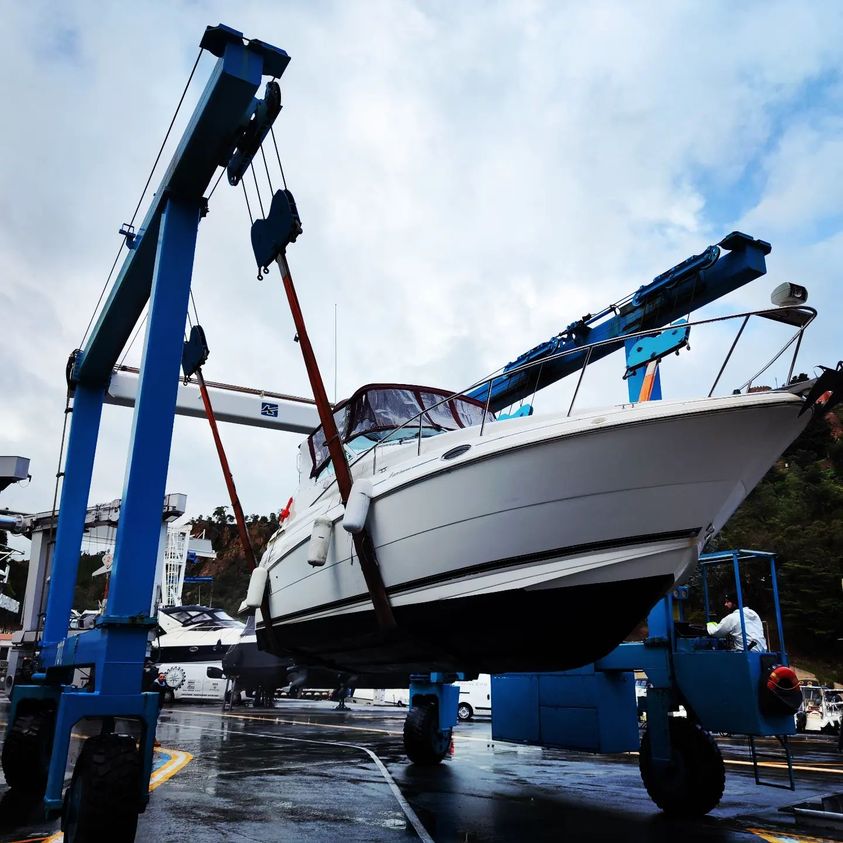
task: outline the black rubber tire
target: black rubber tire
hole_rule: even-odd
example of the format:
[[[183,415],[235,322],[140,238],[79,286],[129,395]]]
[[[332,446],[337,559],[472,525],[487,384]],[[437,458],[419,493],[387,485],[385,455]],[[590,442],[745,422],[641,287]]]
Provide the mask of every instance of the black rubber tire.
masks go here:
[[[142,761],[134,738],[124,735],[106,734],[88,738],[85,742],[75,765],[70,785],[65,794],[61,827],[64,832],[65,843],[97,843],[106,839],[118,843],[131,843],[135,837],[140,806],[140,783],[142,771]]]
[[[2,751],[2,768],[9,788],[15,791],[40,798],[45,793],[54,735],[55,715],[53,707],[39,706],[37,707],[24,707],[24,711],[16,715],[15,721],[6,736]]]
[[[472,719],[473,715],[473,710],[470,704],[464,702],[460,702],[457,711],[458,721],[468,721]]]
[[[640,773],[646,789],[654,803],[668,815],[687,817],[702,817],[716,807],[722,797],[725,785],[725,768],[719,748],[713,737],[698,724],[686,718],[670,717],[669,724],[673,763],[665,768],[652,765],[649,735],[649,730],[643,735],[639,760]]]
[[[429,703],[412,707],[408,712],[404,725],[403,735],[405,751],[410,761],[421,766],[430,766],[440,763],[447,754],[451,744],[452,730],[439,730],[438,725],[438,710],[436,705]]]

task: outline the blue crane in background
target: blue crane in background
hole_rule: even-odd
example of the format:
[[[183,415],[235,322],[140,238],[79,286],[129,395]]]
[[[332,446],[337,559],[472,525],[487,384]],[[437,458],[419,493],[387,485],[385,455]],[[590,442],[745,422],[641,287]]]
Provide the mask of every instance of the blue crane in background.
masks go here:
[[[635,332],[659,329],[748,283],[766,273],[765,257],[771,250],[770,243],[734,231],[716,245],[711,246],[661,274],[629,296],[595,314],[587,314],[553,338],[536,346],[505,366],[501,375],[489,385],[485,383],[468,394],[489,404],[491,409],[497,411],[530,396],[535,392],[581,370],[586,362],[594,362],[624,347],[624,336]],[[637,396],[643,373],[643,361],[637,372],[630,377],[630,394]],[[585,350],[586,346],[601,342],[606,344]],[[635,368],[631,356],[628,363],[630,369]],[[548,361],[540,366],[530,365],[544,360]],[[618,343],[606,342],[618,337]],[[561,357],[557,356],[564,352],[573,352]],[[658,391],[652,397],[661,397]]]

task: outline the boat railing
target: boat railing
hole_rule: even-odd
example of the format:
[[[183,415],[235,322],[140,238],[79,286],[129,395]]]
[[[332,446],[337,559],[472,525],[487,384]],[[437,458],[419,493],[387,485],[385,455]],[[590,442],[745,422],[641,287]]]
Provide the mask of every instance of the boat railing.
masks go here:
[[[394,429],[372,446],[358,455],[350,464],[354,465],[372,453],[373,457],[372,474],[377,470],[377,448],[409,437],[398,435],[403,431],[417,427],[418,453],[421,453],[425,417],[430,411],[456,398],[463,398],[487,385],[487,394],[480,434],[484,435],[486,423],[489,415],[494,383],[503,377],[509,378],[550,362],[577,355],[584,357],[565,417],[571,416],[587,369],[596,351],[611,346],[621,349],[628,340],[656,337],[666,332],[736,320],[740,321],[737,333],[728,350],[708,393],[708,398],[713,395],[750,319],[756,317],[794,326],[795,331],[776,353],[750,378],[734,390],[733,395],[749,389],[756,380],[781,358],[790,347],[794,346],[785,383],[790,383],[805,330],[817,316],[817,310],[803,305],[793,305],[727,315],[692,321],[684,321],[659,328],[636,331],[558,352],[510,369],[504,366],[459,392],[454,393],[429,406]]]

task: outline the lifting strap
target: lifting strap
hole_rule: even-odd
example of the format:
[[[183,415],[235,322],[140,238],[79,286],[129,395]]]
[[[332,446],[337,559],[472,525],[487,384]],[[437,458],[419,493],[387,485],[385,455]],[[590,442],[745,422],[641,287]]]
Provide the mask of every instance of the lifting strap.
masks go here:
[[[326,441],[334,468],[338,490],[344,507],[347,503],[352,485],[351,473],[316,359],[308,334],[287,261],[282,250],[276,257],[293,318],[298,339],[313,392]],[[381,631],[386,632],[395,629],[397,625],[376,557],[375,547],[365,526],[362,531],[352,534],[353,542]]]
[[[243,511],[221,438],[209,394],[202,371],[202,367],[208,358],[209,350],[203,329],[198,324],[191,327],[189,338],[184,346],[182,366],[185,378],[196,376],[206,415],[209,422],[232,507],[244,556],[251,569],[257,568],[257,563],[247,528]],[[274,627],[270,623],[270,612],[268,588],[263,593],[260,609],[266,621],[267,633],[274,650],[276,644]]]
[[[335,473],[339,492],[344,508],[347,504],[352,484],[351,474],[346,455],[337,431],[332,409],[308,334],[285,254],[287,246],[302,233],[302,224],[292,193],[286,188],[275,192],[266,219],[252,220],[251,239],[260,279],[266,274],[272,260],[278,265],[295,326],[297,340],[300,346]],[[377,560],[374,544],[366,527],[352,536],[355,551],[358,557],[380,630],[385,633],[395,630],[397,626]]]

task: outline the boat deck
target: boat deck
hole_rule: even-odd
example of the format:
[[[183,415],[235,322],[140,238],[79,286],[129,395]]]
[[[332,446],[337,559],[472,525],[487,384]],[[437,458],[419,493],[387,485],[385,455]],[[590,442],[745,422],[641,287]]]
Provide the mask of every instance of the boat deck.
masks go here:
[[[661,815],[643,791],[635,755],[597,756],[491,742],[488,717],[456,726],[453,755],[437,768],[417,768],[404,759],[401,736],[405,709],[353,705],[350,712],[338,712],[330,702],[278,700],[273,710],[242,708],[223,714],[217,706],[177,704],[162,711],[157,735],[162,744],[150,805],[140,819],[137,842],[184,839],[199,841],[365,841],[369,843],[420,840],[448,843],[523,841],[708,841],[823,840],[817,831],[804,838],[781,807],[843,791],[843,759],[831,738],[798,736],[794,741],[798,791],[755,786],[742,741],[721,739],[728,775],[723,802],[710,816],[698,822],[674,821]],[[59,824],[39,821],[37,805],[28,810],[16,800],[0,799],[0,841],[53,840]],[[783,783],[780,769],[765,767],[764,776]]]

